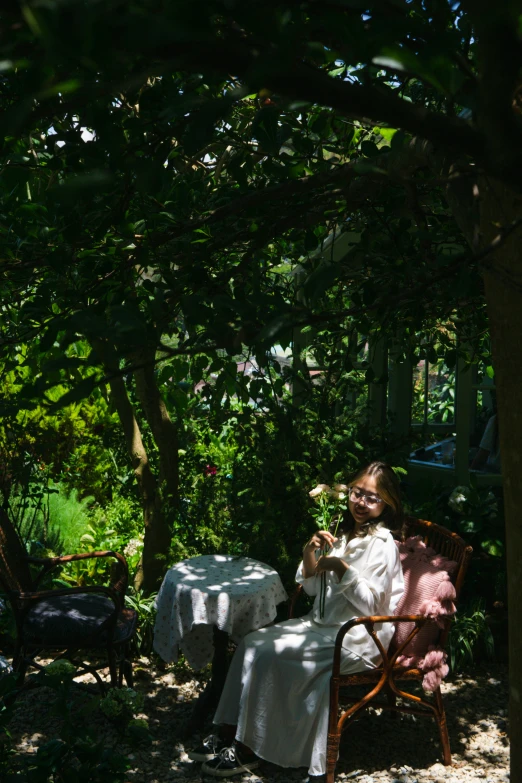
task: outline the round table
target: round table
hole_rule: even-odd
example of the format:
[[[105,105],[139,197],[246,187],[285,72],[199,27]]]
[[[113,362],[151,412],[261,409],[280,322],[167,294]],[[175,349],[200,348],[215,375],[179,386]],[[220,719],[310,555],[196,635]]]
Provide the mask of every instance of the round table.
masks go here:
[[[167,662],[176,661],[180,649],[190,666],[198,671],[214,658],[214,627],[227,634],[237,643],[249,632],[269,624],[276,616],[276,606],[288,597],[277,572],[268,565],[247,557],[235,557],[228,555],[204,555],[182,561],[170,569],[166,574],[156,600],[157,613],[154,632],[154,649]]]
[[[167,571],[156,600],[157,613],[154,631],[154,649],[166,662],[177,661],[180,649],[190,666],[198,671],[212,660],[212,679],[196,704],[191,718],[185,727],[185,734],[189,736],[200,727],[211,709],[215,707],[222,692],[228,668],[227,652],[229,637],[237,643],[249,632],[269,624],[277,615],[276,605],[288,597],[277,572],[269,566],[250,558],[225,555],[205,555],[182,561]]]

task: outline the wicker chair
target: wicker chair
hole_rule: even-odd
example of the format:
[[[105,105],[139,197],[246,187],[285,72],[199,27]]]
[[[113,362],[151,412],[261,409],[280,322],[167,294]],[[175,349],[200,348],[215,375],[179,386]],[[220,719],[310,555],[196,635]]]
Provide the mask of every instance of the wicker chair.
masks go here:
[[[334,775],[338,754],[341,733],[360,711],[370,706],[435,718],[438,725],[445,765],[451,765],[451,754],[444,707],[440,687],[433,694],[433,698],[428,698],[407,692],[398,685],[398,681],[422,681],[425,673],[418,668],[399,666],[396,660],[428,620],[422,615],[401,616],[373,616],[356,618],[344,624],[338,632],[336,639],[330,688],[330,702],[327,753],[326,783],[334,783]],[[425,543],[438,553],[457,562],[457,568],[451,577],[458,597],[473,550],[457,534],[428,521],[410,518],[407,521],[407,536],[420,535]],[[345,635],[353,626],[363,624],[382,654],[382,664],[374,670],[345,675],[340,672],[342,644]],[[415,625],[405,641],[397,648],[384,650],[373,628],[376,623],[391,622],[395,624],[414,621]],[[342,692],[342,701],[351,705],[339,714],[340,689],[349,686],[370,686],[368,691],[363,698],[356,698]],[[437,643],[444,649],[447,641],[451,621],[446,618]],[[290,615],[293,616],[293,606],[302,587],[299,587],[291,602]],[[382,692],[386,697],[386,701],[376,698]],[[401,697],[401,703],[397,703],[397,696]]]
[[[13,666],[23,683],[27,667],[42,668],[36,661],[37,656],[47,652],[57,657],[70,659],[77,667],[77,676],[89,672],[94,676],[103,692],[105,685],[97,670],[109,666],[111,687],[121,687],[124,677],[127,684],[132,686],[132,669],[128,654],[129,642],[136,629],[137,616],[135,611],[124,607],[124,598],[128,583],[128,566],[123,555],[110,551],[98,551],[44,559],[29,557],[14,527],[4,511],[0,508],[0,585],[13,609],[16,625],[16,636]],[[116,558],[115,576],[109,586],[94,586],[44,590],[37,589],[41,581],[55,566],[78,560],[101,557]],[[104,660],[99,666],[76,660],[76,653],[81,650],[102,651]],[[34,578],[31,572],[30,564],[41,569]]]

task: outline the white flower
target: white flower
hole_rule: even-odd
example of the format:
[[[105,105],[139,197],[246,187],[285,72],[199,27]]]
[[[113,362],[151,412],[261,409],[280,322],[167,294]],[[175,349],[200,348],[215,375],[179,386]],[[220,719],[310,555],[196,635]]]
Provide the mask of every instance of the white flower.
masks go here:
[[[126,557],[130,557],[138,553],[143,546],[143,542],[140,538],[135,538],[129,540],[123,551]]]
[[[323,484],[318,484],[316,487],[309,491],[309,496],[313,498],[320,496],[323,493],[328,495],[332,495],[332,491],[329,485]]]
[[[450,496],[448,500],[448,504],[450,508],[458,513],[464,513],[465,508],[464,508],[469,499],[470,492],[470,488],[465,486],[457,486],[453,491]]]

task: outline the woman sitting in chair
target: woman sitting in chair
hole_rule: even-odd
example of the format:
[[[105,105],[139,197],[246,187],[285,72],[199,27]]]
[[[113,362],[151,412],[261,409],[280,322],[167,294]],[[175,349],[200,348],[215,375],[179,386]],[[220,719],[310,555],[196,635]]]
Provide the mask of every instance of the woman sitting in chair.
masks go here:
[[[305,545],[296,578],[310,596],[316,597],[309,615],[261,629],[247,635],[238,646],[231,664],[214,720],[221,728],[222,736],[236,737],[232,747],[213,735],[206,740],[202,748],[188,754],[191,758],[204,761],[202,771],[210,776],[225,777],[257,768],[259,758],[283,767],[308,766],[310,776],[325,774],[330,680],[336,635],[341,626],[354,617],[392,614],[403,592],[403,577],[397,548],[390,531],[401,527],[402,513],[399,483],[392,469],[383,462],[373,462],[355,475],[350,484],[349,505],[341,534],[336,539],[329,531],[317,531]],[[343,641],[342,673],[354,673],[374,668],[381,662],[379,651],[363,625],[358,625],[349,630]],[[375,626],[378,637],[387,650],[395,628],[389,623]],[[327,555],[319,555],[325,545],[330,547]],[[326,589],[321,597],[322,580]]]

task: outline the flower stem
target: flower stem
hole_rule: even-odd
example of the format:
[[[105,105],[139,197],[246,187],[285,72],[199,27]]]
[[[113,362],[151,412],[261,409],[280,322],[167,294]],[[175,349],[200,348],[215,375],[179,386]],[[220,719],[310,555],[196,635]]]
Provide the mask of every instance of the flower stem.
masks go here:
[[[326,571],[323,571],[320,576],[320,595],[319,608],[320,618],[323,619],[325,612],[326,592],[327,588],[326,581]],[[327,552],[329,551],[329,547],[326,545],[321,551],[321,556],[326,556]]]
[[[325,587],[324,578],[325,574],[323,571],[320,575],[319,603],[319,615],[322,620],[324,613],[323,605],[324,603],[324,591]],[[324,556],[326,550],[321,548],[319,557]]]

